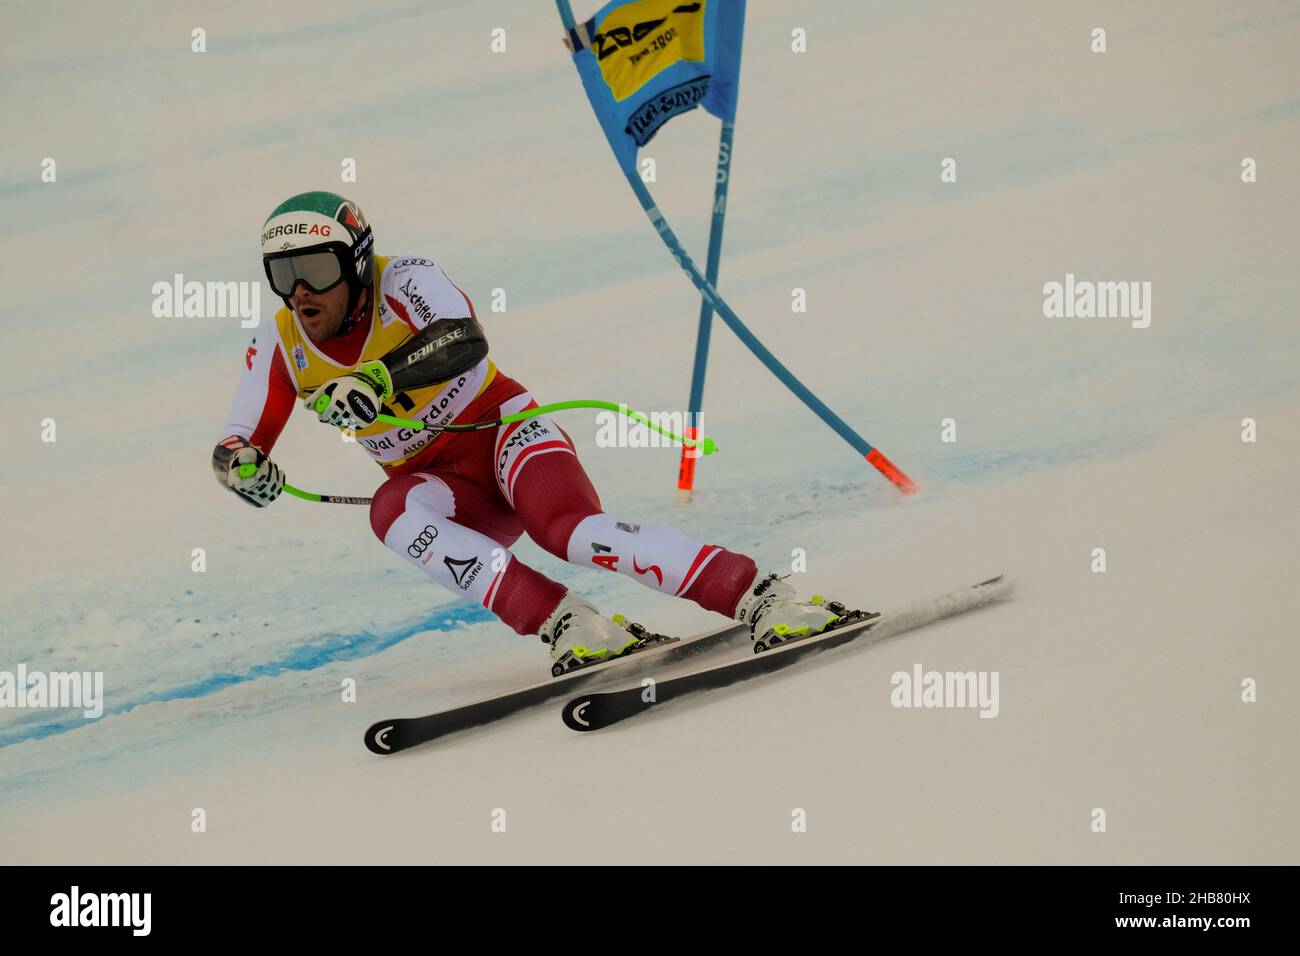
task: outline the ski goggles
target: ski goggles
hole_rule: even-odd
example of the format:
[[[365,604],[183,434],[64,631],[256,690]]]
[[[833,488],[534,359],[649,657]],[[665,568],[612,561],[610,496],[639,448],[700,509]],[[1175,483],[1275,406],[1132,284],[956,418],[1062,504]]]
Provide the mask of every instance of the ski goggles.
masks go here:
[[[327,292],[349,276],[357,274],[357,265],[369,252],[373,241],[368,231],[356,246],[350,248],[341,244],[336,244],[306,251],[289,251],[263,256],[265,272],[275,293],[285,298],[289,298],[299,281],[315,294]]]
[[[266,273],[274,291],[282,297],[289,297],[298,283],[303,283],[314,293],[321,294],[331,289],[344,279],[343,262],[335,251],[316,250],[297,254],[289,253],[265,258],[264,263]]]

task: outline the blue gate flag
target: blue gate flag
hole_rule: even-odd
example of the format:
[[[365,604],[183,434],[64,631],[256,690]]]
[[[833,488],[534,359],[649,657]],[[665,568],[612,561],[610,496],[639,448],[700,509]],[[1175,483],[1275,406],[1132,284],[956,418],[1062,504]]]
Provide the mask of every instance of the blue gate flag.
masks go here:
[[[735,121],[746,0],[613,0],[587,21],[568,31],[567,41],[587,95],[607,139],[625,173],[634,173],[637,153],[670,118],[699,106],[729,124]]]

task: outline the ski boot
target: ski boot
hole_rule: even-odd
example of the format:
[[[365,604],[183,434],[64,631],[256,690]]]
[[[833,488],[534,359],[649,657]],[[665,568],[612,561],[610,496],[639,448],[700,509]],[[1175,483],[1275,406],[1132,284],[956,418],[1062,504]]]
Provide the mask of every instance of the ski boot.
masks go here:
[[[766,574],[760,572],[737,606],[735,619],[749,625],[755,654],[794,640],[806,638],[845,624],[868,620],[880,616],[874,612],[851,611],[844,605],[815,594],[807,601],[801,600],[792,586],[774,572]]]
[[[619,614],[612,620],[603,616],[589,603],[567,594],[541,627],[540,638],[551,647],[552,675],[557,677],[581,667],[618,657],[641,643],[646,637],[645,629],[629,622]]]

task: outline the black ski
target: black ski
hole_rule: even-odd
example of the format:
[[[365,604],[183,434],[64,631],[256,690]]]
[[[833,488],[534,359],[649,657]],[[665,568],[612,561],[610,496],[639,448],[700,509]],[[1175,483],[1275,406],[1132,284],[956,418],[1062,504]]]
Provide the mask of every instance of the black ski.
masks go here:
[[[659,641],[636,653],[626,655],[604,663],[587,666],[527,687],[495,697],[421,717],[388,719],[375,722],[365,733],[365,744],[370,751],[379,755],[388,755],[450,734],[507,718],[526,709],[562,696],[611,674],[629,676],[656,666],[683,661],[720,646],[732,638],[748,638],[746,626],[733,622],[715,630],[680,639]]]
[[[1010,585],[999,576],[980,583],[886,615],[836,628],[734,661],[705,668],[677,677],[655,682],[652,686],[637,686],[621,690],[588,694],[574,698],[564,705],[561,715],[566,726],[575,731],[586,732],[604,728],[686,694],[721,688],[790,666],[815,654],[850,643],[868,634],[873,642],[992,603],[1009,593]]]

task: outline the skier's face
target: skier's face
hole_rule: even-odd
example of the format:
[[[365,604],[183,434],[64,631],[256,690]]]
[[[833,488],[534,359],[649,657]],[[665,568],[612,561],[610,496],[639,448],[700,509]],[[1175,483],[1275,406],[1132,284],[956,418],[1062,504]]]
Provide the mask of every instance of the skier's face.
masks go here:
[[[302,281],[296,284],[291,297],[293,308],[309,337],[315,342],[320,342],[337,334],[345,319],[349,295],[349,288],[346,282],[340,282],[324,293],[312,292]]]

